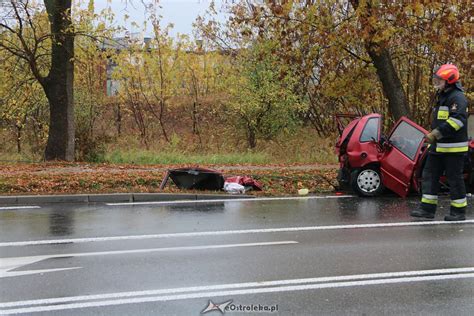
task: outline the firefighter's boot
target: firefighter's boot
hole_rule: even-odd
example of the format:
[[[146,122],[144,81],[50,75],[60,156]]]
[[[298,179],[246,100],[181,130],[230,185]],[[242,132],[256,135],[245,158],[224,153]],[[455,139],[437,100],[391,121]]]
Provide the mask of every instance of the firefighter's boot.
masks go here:
[[[465,214],[465,208],[461,209],[453,209],[453,207],[450,211],[450,214],[445,216],[444,220],[447,221],[463,221],[466,219]]]
[[[417,209],[416,210],[412,210],[410,213],[410,216],[419,218],[428,219],[434,219],[435,215],[435,210],[431,211],[432,210]]]
[[[465,215],[467,204],[467,200],[464,196],[464,198],[453,200],[451,200],[450,213],[450,214],[445,216],[445,221],[462,221],[466,220]]]
[[[423,194],[422,197],[420,208],[412,211],[410,213],[411,216],[414,217],[426,219],[434,219],[437,206],[438,202],[438,195]]]

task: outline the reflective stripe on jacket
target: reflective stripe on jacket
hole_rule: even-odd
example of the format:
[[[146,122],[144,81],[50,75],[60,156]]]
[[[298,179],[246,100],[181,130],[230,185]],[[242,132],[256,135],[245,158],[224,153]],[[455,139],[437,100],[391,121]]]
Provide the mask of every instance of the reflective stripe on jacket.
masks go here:
[[[433,112],[432,129],[436,129],[440,132],[442,136],[435,145],[430,147],[430,152],[443,153],[463,153],[468,151],[467,117],[468,103],[460,83],[453,84],[437,95],[437,102]]]

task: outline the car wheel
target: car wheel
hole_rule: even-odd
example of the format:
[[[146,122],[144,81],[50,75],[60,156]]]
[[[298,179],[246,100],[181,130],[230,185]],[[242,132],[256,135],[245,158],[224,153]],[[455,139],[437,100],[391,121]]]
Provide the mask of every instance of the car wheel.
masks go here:
[[[377,196],[382,192],[384,187],[382,183],[381,175],[379,170],[374,168],[366,168],[353,171],[351,175],[351,185],[353,190],[360,196]]]

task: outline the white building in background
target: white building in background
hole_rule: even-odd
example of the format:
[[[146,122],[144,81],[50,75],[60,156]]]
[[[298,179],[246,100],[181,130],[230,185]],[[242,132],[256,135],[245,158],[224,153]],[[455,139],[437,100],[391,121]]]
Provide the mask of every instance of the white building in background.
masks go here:
[[[100,50],[114,50],[117,52],[127,49],[133,44],[140,44],[145,50],[152,39],[149,37],[145,37],[140,33],[132,33],[123,37],[119,37],[111,39],[106,40],[101,43]],[[106,69],[106,82],[105,87],[107,96],[116,96],[120,87],[120,82],[112,78],[113,71],[117,65],[115,61],[110,58],[107,58]]]

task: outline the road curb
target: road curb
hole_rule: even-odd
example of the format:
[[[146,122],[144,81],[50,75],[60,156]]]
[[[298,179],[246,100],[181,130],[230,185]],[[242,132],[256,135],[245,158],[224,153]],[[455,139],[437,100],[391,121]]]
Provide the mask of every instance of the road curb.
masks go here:
[[[16,204],[27,205],[53,203],[109,203],[132,202],[143,202],[166,201],[191,200],[205,200],[247,198],[254,198],[254,196],[248,195],[209,194],[189,194],[151,193],[113,193],[111,194],[85,194],[63,195],[35,195],[13,196],[0,196],[0,205]]]

